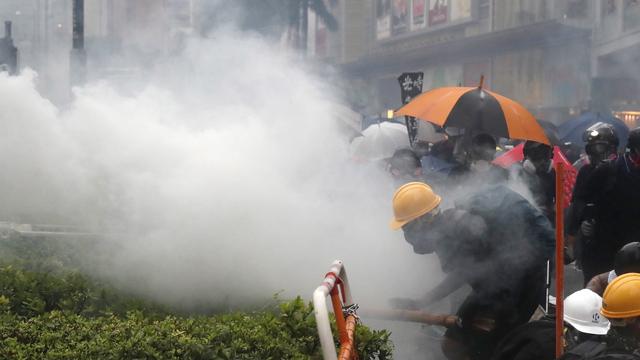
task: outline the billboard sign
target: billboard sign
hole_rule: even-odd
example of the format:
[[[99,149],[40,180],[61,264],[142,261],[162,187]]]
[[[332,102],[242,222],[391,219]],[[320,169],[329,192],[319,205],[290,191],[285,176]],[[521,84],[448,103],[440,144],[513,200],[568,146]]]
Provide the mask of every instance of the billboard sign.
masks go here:
[[[376,0],[376,37],[378,40],[390,38],[391,34],[391,0]]]
[[[430,2],[429,13],[429,26],[435,26],[445,24],[448,20],[448,0],[433,0]]]
[[[408,0],[393,0],[392,13],[392,34],[395,36],[407,32],[409,27],[409,13]]]
[[[412,0],[412,15],[411,30],[421,29],[426,27],[426,0]]]
[[[450,0],[451,12],[451,22],[468,19],[472,18],[471,7],[471,0]]]

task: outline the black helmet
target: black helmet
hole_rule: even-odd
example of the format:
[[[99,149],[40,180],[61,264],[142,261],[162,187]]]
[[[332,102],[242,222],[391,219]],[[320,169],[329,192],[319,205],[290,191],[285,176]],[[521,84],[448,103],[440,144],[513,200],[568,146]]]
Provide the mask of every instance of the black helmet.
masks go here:
[[[598,122],[588,128],[587,128],[583,134],[583,140],[587,145],[592,144],[602,143],[617,147],[619,144],[619,140],[617,135],[612,125],[602,122]]]
[[[592,163],[598,163],[607,159],[613,154],[617,153],[617,148],[619,144],[619,139],[613,127],[609,124],[601,122],[597,122],[585,130],[583,134],[583,140],[586,144],[585,147],[585,151],[590,158]]]
[[[633,152],[635,152],[640,154],[640,127],[639,127],[630,131],[628,136],[627,147],[629,149]]]
[[[525,158],[529,158],[533,161],[538,161],[547,160],[553,158],[553,148],[547,144],[541,143],[534,141],[528,140],[524,143],[523,150],[523,154]]]
[[[615,255],[614,266],[615,273],[619,276],[630,272],[636,273],[640,272],[640,242],[631,242],[622,247]]]

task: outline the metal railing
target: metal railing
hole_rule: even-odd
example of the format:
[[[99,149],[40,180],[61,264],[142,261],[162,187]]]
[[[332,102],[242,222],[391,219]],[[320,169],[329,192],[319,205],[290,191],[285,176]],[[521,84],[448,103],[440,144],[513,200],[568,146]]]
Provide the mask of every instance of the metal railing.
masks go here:
[[[342,261],[336,260],[332,264],[330,269],[320,286],[314,291],[313,296],[314,311],[324,360],[354,360],[358,358],[355,342],[355,330],[358,320],[356,313],[358,306],[353,303],[347,275]],[[326,299],[330,296],[339,336],[340,344],[339,352],[337,354],[332,331]]]

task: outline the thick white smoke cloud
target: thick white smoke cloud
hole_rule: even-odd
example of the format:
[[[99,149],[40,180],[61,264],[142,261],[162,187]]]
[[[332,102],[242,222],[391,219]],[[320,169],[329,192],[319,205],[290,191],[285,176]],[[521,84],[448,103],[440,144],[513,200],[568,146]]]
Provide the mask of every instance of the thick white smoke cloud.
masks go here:
[[[401,235],[388,229],[391,197],[394,189],[386,174],[378,169],[355,164],[349,160],[347,140],[335,123],[336,90],[303,65],[300,58],[260,38],[224,29],[209,39],[190,40],[183,53],[155,67],[148,85],[134,95],[124,95],[108,82],[94,83],[75,90],[75,101],[62,111],[43,98],[35,90],[36,75],[28,71],[15,79],[0,75],[0,165],[4,171],[0,181],[0,211],[5,217],[26,214],[44,214],[115,234],[116,254],[94,264],[96,271],[118,283],[170,303],[234,302],[264,299],[283,288],[288,296],[300,294],[308,298],[334,259],[345,259],[357,302],[374,302],[379,290],[383,300],[393,295],[421,295],[439,276],[436,262],[413,254]]]

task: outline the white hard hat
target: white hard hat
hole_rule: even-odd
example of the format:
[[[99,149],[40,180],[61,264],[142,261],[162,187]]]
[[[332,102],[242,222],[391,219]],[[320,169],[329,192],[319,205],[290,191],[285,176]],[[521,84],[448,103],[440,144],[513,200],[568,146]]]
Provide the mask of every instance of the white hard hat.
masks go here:
[[[603,316],[599,313],[602,307],[602,297],[588,289],[582,289],[572,294],[565,299],[564,304],[564,321],[571,325],[580,332],[589,334],[600,335],[606,335],[610,327],[610,322]]]

